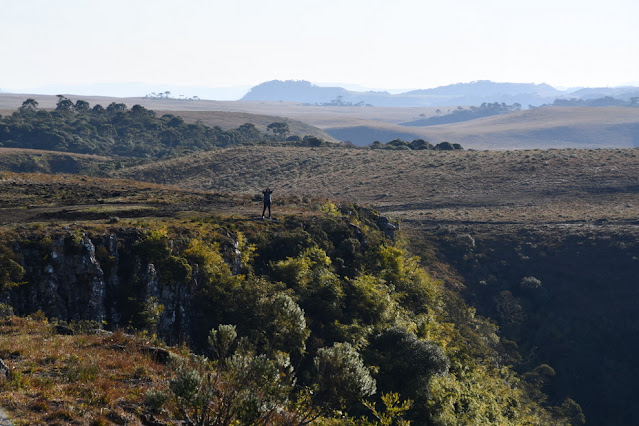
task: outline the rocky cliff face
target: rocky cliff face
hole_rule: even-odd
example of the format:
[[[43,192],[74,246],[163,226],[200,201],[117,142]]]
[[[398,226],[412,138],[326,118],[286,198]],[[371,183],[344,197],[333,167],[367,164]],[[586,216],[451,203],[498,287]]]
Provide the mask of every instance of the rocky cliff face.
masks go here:
[[[115,232],[98,235],[90,235],[79,230],[70,230],[54,237],[31,235],[13,244],[11,251],[20,258],[25,271],[22,284],[10,290],[0,291],[0,303],[5,303],[12,306],[16,314],[25,315],[41,310],[47,317],[68,321],[94,321],[111,328],[134,326],[151,329],[170,342],[184,341],[190,335],[192,318],[190,308],[195,290],[198,286],[199,276],[197,265],[191,265],[194,272],[188,282],[166,282],[160,279],[162,272],[158,266],[133,249],[136,242],[143,237],[137,229],[121,229]],[[241,254],[236,246],[230,248],[233,259],[228,259],[236,271],[242,266],[238,264]]]

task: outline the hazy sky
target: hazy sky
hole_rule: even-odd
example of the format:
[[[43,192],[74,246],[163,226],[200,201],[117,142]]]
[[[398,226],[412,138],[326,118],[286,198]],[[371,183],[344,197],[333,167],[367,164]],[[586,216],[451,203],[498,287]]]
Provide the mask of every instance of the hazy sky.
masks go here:
[[[251,86],[273,79],[309,80],[315,83],[349,83],[377,89],[429,88],[440,85],[484,79],[496,81],[547,83],[556,86],[612,86],[639,82],[639,0],[285,0],[106,0],[0,0],[0,90],[34,88],[47,85],[128,82],[214,87]]]

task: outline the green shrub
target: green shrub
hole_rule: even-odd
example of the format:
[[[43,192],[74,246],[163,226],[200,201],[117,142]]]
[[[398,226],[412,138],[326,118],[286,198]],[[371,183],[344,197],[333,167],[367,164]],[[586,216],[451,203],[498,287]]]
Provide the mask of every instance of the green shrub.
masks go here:
[[[172,284],[187,283],[191,280],[192,274],[192,267],[185,258],[172,255],[170,255],[162,261],[158,263],[158,268],[161,282]]]
[[[263,298],[259,300],[258,310],[261,327],[261,334],[264,339],[264,346],[271,351],[282,351],[290,354],[294,353],[299,354],[303,353],[305,349],[305,343],[311,333],[307,327],[304,312],[294,300],[287,293],[278,293],[272,296]]]
[[[0,290],[6,290],[23,284],[20,280],[25,276],[25,269],[18,263],[19,259],[11,250],[4,246],[0,246]]]
[[[169,239],[166,230],[151,230],[143,239],[136,241],[133,247],[133,252],[150,262],[156,262],[165,259],[172,254],[169,243]]]
[[[12,306],[4,303],[0,303],[0,319],[3,319],[13,315],[14,311]]]
[[[331,347],[320,348],[314,360],[314,364],[317,370],[317,378],[318,388],[317,399],[327,407],[334,409],[342,409],[363,398],[376,393],[376,384],[369,371],[364,364],[360,355],[350,343],[336,343]]]
[[[147,331],[151,333],[157,332],[157,327],[161,315],[164,310],[164,305],[160,304],[157,297],[150,297],[142,302],[140,307],[134,318],[134,326],[138,329]]]
[[[433,343],[419,338],[404,328],[396,326],[378,333],[370,339],[370,345],[367,349],[367,358],[371,364],[378,366],[377,376],[379,389],[384,392],[399,392],[402,396],[415,400],[417,410],[422,409],[427,399],[429,382],[432,377],[446,373],[450,363],[442,349]]]
[[[160,412],[163,407],[168,400],[169,397],[165,391],[151,389],[146,392],[145,397],[145,404],[151,412],[156,413]]]
[[[441,295],[441,283],[431,278],[421,267],[419,263],[419,258],[407,255],[405,251],[393,245],[383,244],[370,252],[369,259],[373,271],[378,272],[380,277],[385,280],[386,284],[393,287],[399,297],[400,304],[416,313],[425,312],[430,308],[437,306]]]
[[[232,353],[232,348],[234,347],[237,336],[236,327],[233,325],[223,325],[218,325],[218,329],[211,329],[209,335],[208,342],[215,354],[217,359],[222,361],[226,359],[228,355]]]
[[[383,280],[377,277],[370,275],[361,275],[355,279],[350,281],[349,313],[352,317],[360,319],[367,324],[378,325],[387,321],[391,318],[392,314],[395,309],[395,302],[390,295],[390,289],[385,285]]]

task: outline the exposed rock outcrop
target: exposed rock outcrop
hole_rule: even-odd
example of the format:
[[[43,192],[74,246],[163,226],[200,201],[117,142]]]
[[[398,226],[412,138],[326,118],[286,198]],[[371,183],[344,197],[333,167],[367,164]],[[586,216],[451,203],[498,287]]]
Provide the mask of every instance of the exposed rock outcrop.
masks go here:
[[[11,378],[11,371],[1,358],[0,361],[0,381],[5,380],[10,380]]]
[[[12,250],[23,259],[26,284],[0,295],[0,301],[12,306],[18,315],[29,314],[40,310],[48,317],[70,322],[91,321],[111,327],[127,327],[135,322],[134,315],[144,303],[152,298],[158,306],[162,305],[156,327],[159,335],[173,342],[182,341],[190,332],[190,307],[193,289],[197,285],[196,281],[178,284],[161,282],[161,270],[131,249],[142,236],[138,230],[121,229],[114,233],[98,236],[88,236],[77,231],[51,238],[34,236],[28,241],[15,243]]]
[[[384,216],[379,216],[377,221],[377,225],[381,231],[382,231],[393,240],[395,239],[395,233],[399,228],[399,226],[392,223],[388,217]]]
[[[95,246],[91,239],[85,236],[72,235],[54,240],[51,244],[31,244],[25,247],[18,245],[15,250],[24,258],[28,284],[20,288],[19,297],[13,297],[12,304],[20,312],[28,312],[40,309],[49,316],[71,321],[90,320],[101,322],[106,319],[105,306],[105,295],[106,285],[103,271],[96,257]]]

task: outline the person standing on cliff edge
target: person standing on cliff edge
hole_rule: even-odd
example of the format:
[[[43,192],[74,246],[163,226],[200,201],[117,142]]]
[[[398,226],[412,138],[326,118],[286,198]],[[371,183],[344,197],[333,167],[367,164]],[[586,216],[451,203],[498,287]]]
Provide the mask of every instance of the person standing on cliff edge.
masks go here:
[[[263,202],[264,202],[264,206],[262,214],[262,218],[264,219],[266,210],[268,207],[268,217],[270,220],[271,216],[271,195],[273,191],[269,188],[267,188],[263,191],[262,192],[264,197]]]

